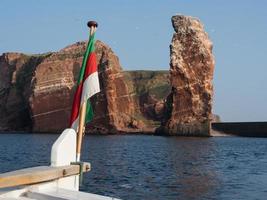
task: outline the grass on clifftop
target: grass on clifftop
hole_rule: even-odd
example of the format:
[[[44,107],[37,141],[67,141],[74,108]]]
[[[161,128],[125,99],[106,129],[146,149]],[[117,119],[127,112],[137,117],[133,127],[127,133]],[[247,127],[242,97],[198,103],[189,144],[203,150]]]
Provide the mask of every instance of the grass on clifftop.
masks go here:
[[[159,100],[166,98],[166,97],[169,93],[171,88],[169,81],[169,71],[166,70],[158,71],[138,70],[134,71],[125,71],[123,72],[128,86],[131,93],[135,93],[138,97],[146,93],[148,93],[153,96]]]

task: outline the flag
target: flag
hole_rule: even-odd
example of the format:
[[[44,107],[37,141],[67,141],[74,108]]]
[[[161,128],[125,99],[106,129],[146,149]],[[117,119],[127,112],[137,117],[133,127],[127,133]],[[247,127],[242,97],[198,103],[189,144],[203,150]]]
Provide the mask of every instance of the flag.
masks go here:
[[[91,121],[93,117],[93,113],[92,106],[91,106],[89,98],[100,91],[99,81],[98,77],[97,64],[95,50],[95,33],[93,33],[90,37],[87,47],[86,51],[83,58],[82,66],[80,70],[76,91],[74,96],[71,115],[70,122],[70,127],[74,129],[76,131],[79,125],[79,117],[80,109],[84,102],[87,102],[85,120],[85,124]]]

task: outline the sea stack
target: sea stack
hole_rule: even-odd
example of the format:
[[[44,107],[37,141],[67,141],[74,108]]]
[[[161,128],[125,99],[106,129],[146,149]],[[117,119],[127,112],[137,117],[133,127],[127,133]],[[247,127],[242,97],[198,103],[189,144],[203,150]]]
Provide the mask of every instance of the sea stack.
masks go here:
[[[212,115],[212,108],[213,86],[212,82],[215,62],[212,52],[212,43],[204,29],[203,25],[199,19],[189,16],[177,15],[172,17],[172,24],[175,31],[170,46],[170,79],[172,90],[166,101],[166,118],[158,130],[159,133],[167,135],[200,136],[210,136],[210,122]]]

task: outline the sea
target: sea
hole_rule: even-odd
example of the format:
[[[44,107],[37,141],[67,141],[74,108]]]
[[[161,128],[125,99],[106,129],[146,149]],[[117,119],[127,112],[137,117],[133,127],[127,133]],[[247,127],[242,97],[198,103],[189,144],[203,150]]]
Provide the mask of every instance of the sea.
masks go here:
[[[90,162],[92,166],[92,170],[88,173],[84,174],[83,184],[80,189],[87,192],[114,197],[126,200],[176,200],[180,199],[184,200],[199,199],[246,200],[250,199],[256,200],[267,199],[267,139],[261,138],[229,137],[214,137],[208,138],[186,137],[169,137],[142,135],[110,135],[106,136],[84,136],[82,155],[82,161]],[[54,134],[0,134],[0,173],[22,168],[50,164],[50,154],[51,146],[58,136]]]

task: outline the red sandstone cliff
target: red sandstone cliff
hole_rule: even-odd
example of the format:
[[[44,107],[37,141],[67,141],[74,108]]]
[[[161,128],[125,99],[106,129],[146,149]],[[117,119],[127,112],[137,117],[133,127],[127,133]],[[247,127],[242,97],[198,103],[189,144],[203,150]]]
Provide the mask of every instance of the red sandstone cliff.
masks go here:
[[[0,130],[15,131],[19,130],[37,132],[59,132],[68,126],[73,95],[77,78],[86,46],[86,42],[79,42],[63,49],[58,52],[36,55],[28,55],[16,53],[4,53],[0,58]],[[139,71],[133,72],[122,72],[118,57],[113,52],[108,46],[97,40],[96,45],[101,92],[93,97],[91,102],[94,108],[95,115],[93,121],[89,123],[86,132],[90,133],[109,134],[128,132],[148,132],[152,133],[155,127],[160,123],[162,106],[161,99],[165,97],[169,91],[168,72]]]
[[[96,46],[101,92],[93,97],[91,101],[95,112],[94,120],[88,126],[85,132],[103,134],[128,132],[140,132],[153,133],[154,129],[162,124],[157,133],[171,135],[209,135],[209,122],[211,118],[212,97],[213,91],[212,81],[213,77],[214,63],[212,52],[212,45],[199,20],[191,17],[179,16],[174,16],[172,20],[175,31],[171,45],[171,53],[170,72],[141,71],[129,72],[122,72],[118,57],[114,54],[110,47],[99,41],[96,42]],[[16,131],[20,130],[36,132],[59,132],[68,127],[71,106],[77,78],[86,46],[86,42],[79,42],[65,48],[58,52],[36,55],[28,55],[16,53],[6,53],[0,56],[0,130]],[[170,94],[170,84],[172,89]]]
[[[29,103],[32,113],[33,131],[46,131],[48,132],[62,130],[67,127],[70,114],[71,104],[76,82],[77,76],[81,65],[83,53],[86,47],[86,42],[79,42],[65,48],[58,52],[52,54],[41,62],[36,68],[32,81],[34,83],[33,90],[29,99]],[[128,93],[128,89],[123,79],[121,71],[122,71],[117,57],[108,46],[97,40],[96,45],[96,51],[98,62],[99,75],[101,86],[101,90],[100,94],[96,95],[92,101],[95,113],[94,121],[87,127],[87,132],[92,133],[116,133],[124,130],[130,127],[133,120],[132,117],[134,110],[134,102],[132,98]]]
[[[210,135],[210,125],[212,105],[213,88],[212,79],[213,81],[214,62],[214,58],[212,54],[212,44],[204,30],[202,23],[196,18],[179,15],[172,17],[172,22],[175,33],[174,32],[170,48],[170,72],[172,91],[167,100],[166,107],[166,118],[162,127],[157,131],[160,133],[170,135]]]
[[[18,53],[4,53],[0,58],[0,130],[17,130],[15,131],[25,130],[30,131],[32,127],[31,112],[28,100],[31,89],[31,78],[37,65],[43,60],[46,55],[28,56],[24,54]]]

